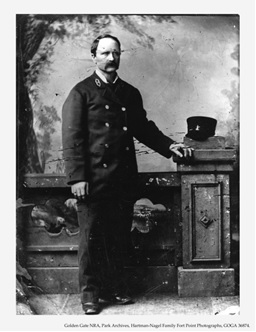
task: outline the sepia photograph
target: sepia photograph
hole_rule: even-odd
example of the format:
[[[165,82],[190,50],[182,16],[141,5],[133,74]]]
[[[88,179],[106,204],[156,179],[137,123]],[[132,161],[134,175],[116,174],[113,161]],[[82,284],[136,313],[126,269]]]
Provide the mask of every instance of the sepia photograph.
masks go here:
[[[246,318],[241,321],[243,296],[241,247],[246,246],[241,237],[241,186],[241,86],[241,15],[234,11],[196,13],[156,12],[146,13],[72,12],[35,12],[15,12],[16,125],[15,232],[15,267],[16,277],[15,314],[17,321],[24,317],[29,320],[59,317],[60,323],[51,325],[51,329],[61,330],[160,330],[253,330],[250,305]]]
[[[23,287],[42,293],[32,296],[30,302],[38,314],[79,313],[83,310],[87,314],[132,312],[150,302],[152,312],[176,313],[177,300],[184,305],[183,310],[206,310],[210,314],[217,314],[231,307],[237,312],[239,307],[239,220],[238,216],[239,126],[239,16],[233,15],[36,15],[17,15],[18,172],[19,227],[18,268],[27,273],[19,276],[20,286],[28,280],[32,283]],[[231,297],[206,305],[203,300],[200,309],[197,301],[186,306],[186,298],[199,297]],[[48,302],[52,297],[58,304],[55,310]],[[174,295],[174,302],[168,297]],[[160,298],[162,305],[156,305]],[[127,305],[120,308],[116,304]]]

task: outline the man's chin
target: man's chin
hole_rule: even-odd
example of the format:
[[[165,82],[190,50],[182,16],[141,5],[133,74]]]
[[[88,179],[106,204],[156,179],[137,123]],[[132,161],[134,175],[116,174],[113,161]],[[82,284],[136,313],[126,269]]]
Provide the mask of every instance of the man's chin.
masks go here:
[[[107,68],[102,69],[104,68],[100,68],[100,71],[106,74],[111,74],[116,72],[118,68],[117,66],[113,66],[113,67],[111,66]]]
[[[116,66],[112,66],[114,67],[109,67],[104,71],[108,73],[115,72],[118,68]]]

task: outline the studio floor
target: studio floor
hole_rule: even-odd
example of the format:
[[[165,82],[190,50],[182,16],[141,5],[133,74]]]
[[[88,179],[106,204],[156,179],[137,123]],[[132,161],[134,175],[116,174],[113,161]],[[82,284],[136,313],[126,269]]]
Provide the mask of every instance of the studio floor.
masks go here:
[[[128,305],[116,305],[104,303],[101,303],[102,307],[101,315],[185,315],[239,315],[239,296],[221,297],[197,297],[181,298],[175,294],[150,293],[134,297],[135,303]],[[46,294],[29,297],[29,302],[32,309],[36,315],[82,315],[84,314],[81,306],[79,294]],[[27,314],[21,310],[23,310],[22,303],[17,308],[17,314]]]

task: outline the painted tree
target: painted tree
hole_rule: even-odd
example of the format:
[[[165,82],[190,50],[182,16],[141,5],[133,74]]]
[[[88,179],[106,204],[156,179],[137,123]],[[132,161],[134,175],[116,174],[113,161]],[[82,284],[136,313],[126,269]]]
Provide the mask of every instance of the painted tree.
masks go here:
[[[53,51],[54,42],[59,39],[63,39],[69,32],[62,22],[68,22],[76,18],[78,22],[80,17],[51,15],[17,15],[17,33],[16,37],[17,63],[17,149],[17,168],[18,178],[22,179],[25,172],[34,173],[42,173],[43,169],[37,154],[37,143],[33,127],[33,108],[31,102],[31,96],[36,97],[34,87],[36,83],[38,75],[42,69],[48,65]]]

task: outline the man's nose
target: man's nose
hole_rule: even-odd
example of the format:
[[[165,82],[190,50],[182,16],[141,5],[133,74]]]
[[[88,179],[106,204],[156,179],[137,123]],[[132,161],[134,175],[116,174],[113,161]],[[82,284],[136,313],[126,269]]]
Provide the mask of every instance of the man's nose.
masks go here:
[[[113,53],[110,52],[108,56],[108,60],[111,61],[115,60],[114,59]]]

